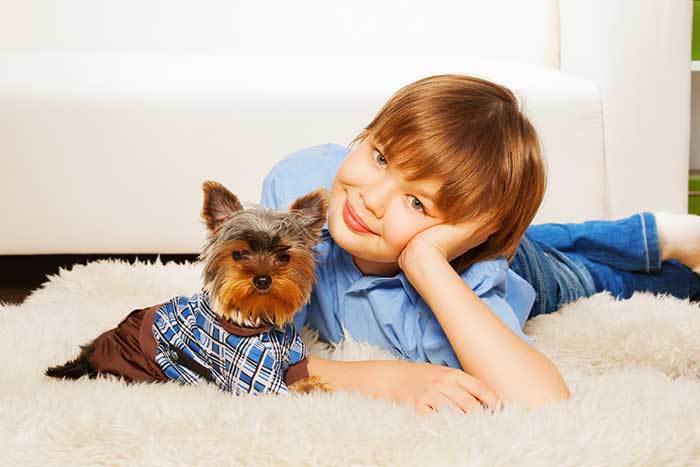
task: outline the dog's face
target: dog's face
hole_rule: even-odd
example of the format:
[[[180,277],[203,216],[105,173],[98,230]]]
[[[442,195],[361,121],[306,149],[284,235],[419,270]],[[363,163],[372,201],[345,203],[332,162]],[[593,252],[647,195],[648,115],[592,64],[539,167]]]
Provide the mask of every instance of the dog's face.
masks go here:
[[[203,279],[205,291],[209,293],[214,311],[223,317],[241,326],[254,327],[265,325],[283,326],[309,298],[315,279],[315,259],[313,247],[319,242],[321,230],[325,222],[328,203],[328,194],[325,189],[316,190],[294,201],[287,212],[275,211],[259,206],[244,209],[236,196],[219,183],[208,181],[203,184],[204,196],[202,218],[210,233],[199,259],[204,263]]]

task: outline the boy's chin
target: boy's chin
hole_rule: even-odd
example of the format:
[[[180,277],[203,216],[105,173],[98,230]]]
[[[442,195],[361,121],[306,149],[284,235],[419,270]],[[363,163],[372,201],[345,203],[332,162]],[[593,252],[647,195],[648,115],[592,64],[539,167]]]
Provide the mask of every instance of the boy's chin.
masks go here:
[[[369,238],[353,232],[343,225],[339,227],[333,222],[329,220],[329,232],[336,244],[353,256],[367,261],[381,263],[398,263],[398,255],[392,252],[382,251],[377,251],[377,238]]]
[[[344,250],[351,254],[352,256],[369,262],[382,263],[398,263],[398,256],[388,252],[379,252],[374,249],[368,247],[367,244],[355,239],[348,239],[348,242],[342,235],[337,240],[334,236],[334,241]]]

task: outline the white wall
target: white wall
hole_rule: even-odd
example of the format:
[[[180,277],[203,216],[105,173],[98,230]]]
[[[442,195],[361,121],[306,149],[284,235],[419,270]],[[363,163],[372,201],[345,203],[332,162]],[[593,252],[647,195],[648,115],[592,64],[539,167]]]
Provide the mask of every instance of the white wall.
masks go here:
[[[204,1],[182,0],[127,0],[113,1],[91,0],[11,0],[3,6],[0,18],[0,52],[45,51],[72,52],[138,52],[145,53],[255,55],[297,55],[480,56],[492,59],[504,59],[559,68],[558,0],[507,0],[495,2],[487,0],[460,0],[459,8],[450,0],[396,0],[390,1],[356,0],[347,4],[324,0],[274,1],[216,0]]]

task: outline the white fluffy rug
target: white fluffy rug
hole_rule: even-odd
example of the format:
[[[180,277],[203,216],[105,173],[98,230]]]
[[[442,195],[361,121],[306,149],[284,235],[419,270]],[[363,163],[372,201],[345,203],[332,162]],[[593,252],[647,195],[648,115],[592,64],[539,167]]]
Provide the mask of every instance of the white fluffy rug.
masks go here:
[[[466,415],[449,410],[424,416],[416,415],[412,407],[344,391],[329,394],[235,397],[207,385],[192,387],[140,384],[129,387],[117,379],[65,382],[44,377],[44,368],[74,357],[80,345],[121,321],[128,311],[157,303],[178,294],[192,294],[200,288],[199,264],[155,263],[100,261],[58,272],[20,306],[0,305],[0,464],[5,465],[382,465],[552,465],[563,466],[597,465],[700,465],[700,310],[697,305],[673,298],[639,294],[624,302],[603,293],[565,306],[557,313],[530,319],[525,331],[534,338],[536,347],[551,358],[562,373],[572,393],[571,400],[531,410],[511,403],[499,414],[477,408]],[[339,359],[391,359],[391,354],[350,339],[334,350],[317,341],[317,335],[305,329],[304,336],[312,354]]]

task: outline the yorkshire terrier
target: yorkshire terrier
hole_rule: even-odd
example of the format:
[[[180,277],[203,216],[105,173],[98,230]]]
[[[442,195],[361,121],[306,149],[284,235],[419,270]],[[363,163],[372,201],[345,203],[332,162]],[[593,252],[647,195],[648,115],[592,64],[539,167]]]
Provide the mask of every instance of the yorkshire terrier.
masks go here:
[[[75,359],[45,370],[49,377],[77,379],[87,374],[92,379],[103,373],[121,376],[129,383],[138,381],[161,382],[172,380],[185,384],[196,384],[203,380],[216,384],[220,389],[238,394],[282,393],[290,391],[305,393],[315,390],[333,392],[333,387],[307,372],[307,349],[292,321],[293,316],[309,299],[315,279],[315,246],[320,240],[328,205],[328,194],[325,189],[316,190],[294,201],[287,212],[275,211],[256,205],[244,209],[236,196],[219,183],[207,180],[203,185],[204,199],[201,215],[208,230],[207,240],[198,258],[203,264],[203,290],[191,296],[177,296],[164,303],[132,311],[116,327],[105,332],[88,344],[79,346],[82,352]]]

